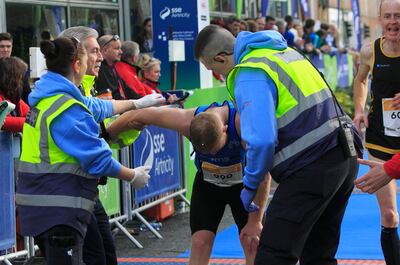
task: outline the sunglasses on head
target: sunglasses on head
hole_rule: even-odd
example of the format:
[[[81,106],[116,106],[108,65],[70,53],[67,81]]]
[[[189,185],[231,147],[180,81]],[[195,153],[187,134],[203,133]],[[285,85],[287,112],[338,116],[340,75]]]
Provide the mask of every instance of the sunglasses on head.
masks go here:
[[[104,47],[113,41],[117,41],[121,39],[120,38],[118,35],[113,35],[112,38],[105,43],[104,43],[102,47]]]

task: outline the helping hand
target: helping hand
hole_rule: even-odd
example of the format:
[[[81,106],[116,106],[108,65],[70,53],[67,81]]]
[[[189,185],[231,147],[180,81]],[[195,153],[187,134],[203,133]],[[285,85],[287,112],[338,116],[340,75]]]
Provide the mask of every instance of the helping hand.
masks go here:
[[[166,100],[165,99],[161,94],[154,93],[145,96],[139,99],[133,101],[137,110],[138,109],[154,106],[158,106],[164,104],[165,104]]]
[[[241,197],[242,202],[244,207],[247,212],[254,212],[259,211],[259,206],[253,202],[253,200],[255,196],[257,191],[255,190],[251,190],[247,188],[243,188],[241,192],[240,199]]]
[[[143,188],[148,182],[150,178],[149,171],[150,173],[151,167],[149,166],[141,166],[133,169],[134,171],[134,176],[130,183],[131,183],[132,186],[137,189]]]

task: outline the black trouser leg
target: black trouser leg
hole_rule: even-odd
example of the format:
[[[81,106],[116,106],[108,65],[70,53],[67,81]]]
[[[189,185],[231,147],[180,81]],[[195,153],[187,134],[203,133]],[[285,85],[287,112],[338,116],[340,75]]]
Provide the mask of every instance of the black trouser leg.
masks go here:
[[[333,149],[316,161],[281,181],[268,208],[265,223],[255,261],[255,265],[294,265],[300,257],[305,258],[303,251],[304,247],[308,245],[307,241],[313,233],[314,226],[317,225],[317,230],[322,230],[324,234],[319,247],[323,249],[329,249],[327,253],[316,253],[314,257],[307,259],[324,261],[318,265],[333,264],[328,256],[332,256],[333,261],[336,252],[338,235],[344,210],[348,199],[349,193],[353,186],[352,182],[357,172],[357,164],[355,158],[350,159],[344,158],[342,148],[339,146]],[[323,220],[331,218],[336,220],[325,227]],[[343,204],[335,203],[340,198]]]
[[[35,238],[35,240],[38,244],[41,250],[45,257],[47,265],[80,265],[84,264],[82,259],[82,255],[83,239],[80,233],[76,230],[70,227],[66,226],[55,226]]]

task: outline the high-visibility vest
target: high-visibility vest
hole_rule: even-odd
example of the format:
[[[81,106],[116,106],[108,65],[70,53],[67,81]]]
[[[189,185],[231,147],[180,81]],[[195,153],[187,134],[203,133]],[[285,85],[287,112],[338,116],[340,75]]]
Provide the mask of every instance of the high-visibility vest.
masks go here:
[[[133,144],[133,142],[137,139],[140,134],[140,131],[133,129],[132,129],[120,133],[116,138],[108,141],[109,146],[113,149],[120,149],[126,146]],[[95,79],[95,76],[88,75],[84,75],[82,82],[83,91],[84,91],[86,97],[91,97],[93,96],[91,92],[92,92]],[[111,118],[107,118],[103,121],[106,129],[107,129],[118,116],[116,115],[112,117]]]
[[[287,48],[283,50],[264,49],[254,49],[244,56],[239,64],[237,64],[227,77],[227,89],[232,99],[234,99],[234,87],[235,79],[241,68],[246,68],[261,69],[271,78],[275,85],[277,90],[277,103],[275,115],[276,116],[278,132],[278,144],[275,148],[273,166],[271,172],[278,180],[280,175],[294,163],[299,163],[299,159],[308,151],[312,150],[321,141],[328,138],[336,144],[336,137],[339,126],[337,114],[346,121],[347,119],[332,97],[331,91],[319,72],[314,67],[304,56],[291,48]],[[314,112],[317,108],[319,113]],[[325,115],[318,115],[322,113]]]
[[[97,178],[92,176],[81,168],[76,158],[69,155],[59,148],[54,141],[50,132],[51,124],[59,115],[72,106],[78,104],[86,111],[91,112],[85,105],[68,95],[60,94],[42,99],[42,100],[28,112],[23,129],[22,150],[18,167],[18,176],[16,200],[23,234],[35,236],[45,231],[53,226],[62,224],[71,226],[84,234],[86,225],[90,220],[90,214],[93,208],[96,194]]]

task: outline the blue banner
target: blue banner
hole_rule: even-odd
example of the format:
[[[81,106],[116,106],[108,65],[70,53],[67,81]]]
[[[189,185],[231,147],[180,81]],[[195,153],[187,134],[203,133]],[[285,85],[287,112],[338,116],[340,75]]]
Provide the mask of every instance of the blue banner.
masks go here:
[[[310,13],[309,9],[308,2],[307,0],[301,0],[301,4],[304,14],[305,17],[308,18],[310,17]]]
[[[324,73],[324,63],[323,56],[321,55],[312,55],[310,59],[311,63],[318,69],[319,73],[320,71],[323,75]]]
[[[348,88],[352,85],[349,82],[349,67],[348,54],[346,53],[340,53],[338,54],[337,55],[337,62],[338,82],[338,88]]]
[[[297,18],[299,18],[298,9],[298,0],[291,0],[291,13],[292,17],[296,19]]]
[[[267,0],[262,0],[261,5],[261,16],[264,17],[266,16],[268,8],[269,1]]]
[[[2,158],[0,161],[0,173],[1,171],[0,179],[1,183],[0,188],[0,204],[2,209],[2,213],[0,215],[0,250],[6,250],[12,248],[15,244],[15,227],[14,188],[14,163],[13,144],[12,146],[13,139],[12,134],[8,132],[0,132],[0,149],[2,154]]]
[[[185,62],[177,62],[176,83],[176,89],[188,89],[200,87],[200,67],[198,62],[194,58],[194,42],[198,32],[198,24],[197,1],[175,0],[158,0],[152,2],[153,41],[154,43],[155,57],[161,60],[161,73],[160,86],[163,90],[167,90],[171,89],[171,69],[174,68],[169,61],[168,52],[168,40],[183,40],[185,43]],[[200,17],[200,20],[208,18],[206,17]]]
[[[356,35],[357,41],[357,50],[360,51],[361,47],[361,43],[362,39],[360,13],[359,8],[359,4],[358,0],[351,0],[351,3],[353,14],[354,30]]]
[[[142,132],[133,145],[133,153],[134,167],[145,165],[148,165],[152,167],[150,173],[151,178],[147,186],[141,189],[135,191],[135,203],[137,204],[154,197],[180,187],[180,181],[181,177],[179,135],[177,132],[170,130],[153,126],[147,126]]]

